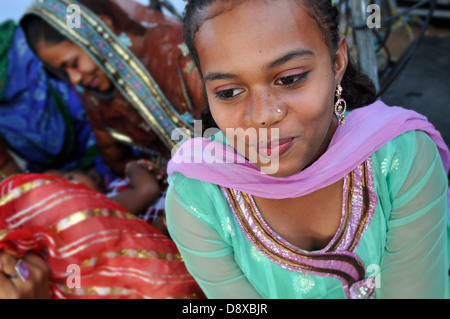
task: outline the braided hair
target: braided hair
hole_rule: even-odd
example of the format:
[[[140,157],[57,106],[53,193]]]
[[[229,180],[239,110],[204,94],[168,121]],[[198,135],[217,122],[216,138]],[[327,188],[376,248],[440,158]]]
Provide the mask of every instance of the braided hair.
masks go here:
[[[334,64],[340,40],[339,27],[339,10],[332,0],[295,0],[300,7],[301,5],[316,22],[318,27],[329,50],[332,62]],[[191,56],[202,77],[202,73],[198,55],[194,43],[196,33],[204,22],[222,13],[219,9],[214,12],[207,12],[215,3],[232,1],[237,5],[247,0],[189,0],[186,6],[183,19],[184,35],[184,40],[190,52]],[[341,85],[344,89],[342,96],[346,101],[349,109],[355,109],[375,102],[376,98],[376,89],[374,83],[367,75],[360,73],[356,65],[349,56],[346,70],[341,81]],[[207,107],[202,116],[202,118],[208,127],[216,126]]]

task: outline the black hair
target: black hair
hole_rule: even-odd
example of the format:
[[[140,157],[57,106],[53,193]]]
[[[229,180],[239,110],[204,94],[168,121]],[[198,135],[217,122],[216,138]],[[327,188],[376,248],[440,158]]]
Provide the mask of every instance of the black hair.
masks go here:
[[[30,49],[37,55],[37,46],[40,41],[44,41],[49,44],[58,44],[68,40],[66,37],[47,22],[39,16],[32,14],[27,14],[21,19],[20,24],[24,32],[27,43]],[[54,67],[44,62],[45,69],[52,75],[65,81],[69,81],[69,77],[65,71]]]
[[[24,17],[21,22],[21,25],[26,36],[28,44],[33,51],[37,53],[37,47],[38,43],[42,40],[50,44],[57,44],[67,40],[67,38],[39,16],[33,14],[29,14]]]
[[[21,26],[26,36],[29,46],[36,52],[37,43],[42,40],[50,44],[58,44],[68,39],[50,24],[40,17],[34,14],[26,14],[20,21]],[[135,20],[131,19],[124,19],[125,13],[117,4],[110,0],[80,0],[80,3],[88,8],[97,15],[105,15],[111,18],[119,30],[136,34],[144,34],[147,30]]]
[[[23,16],[20,22],[21,28],[23,29],[28,45],[33,52],[37,55],[37,46],[40,41],[50,44],[57,44],[70,40],[53,26],[41,17],[35,14],[31,13]],[[124,19],[125,13],[120,6],[109,0],[80,0],[80,3],[88,8],[97,15],[104,15],[109,17],[113,22],[115,27],[124,32],[140,35],[145,34],[146,30],[140,23],[132,19]],[[65,81],[69,81],[69,77],[65,71],[51,66],[44,62],[45,69],[55,76]],[[109,98],[114,96],[114,88],[107,92],[102,92],[87,88],[85,89],[100,98]]]
[[[310,15],[317,23],[317,25],[323,36],[325,42],[329,49],[333,66],[340,40],[339,29],[339,12],[337,6],[333,5],[331,0],[295,0],[299,5],[303,6]],[[342,96],[346,101],[349,109],[355,109],[373,103],[376,99],[376,89],[374,84],[370,78],[365,74],[361,73],[349,56],[347,67],[342,79],[341,85],[344,89]],[[209,7],[218,2],[225,2],[234,1],[238,4],[247,0],[189,0],[183,16],[184,40],[190,52],[191,56],[202,76],[198,54],[195,47],[195,36],[198,30],[204,21],[211,18],[215,15],[220,14],[220,11],[207,16],[206,12]],[[203,114],[203,119],[214,126],[216,126],[212,119],[208,107]]]

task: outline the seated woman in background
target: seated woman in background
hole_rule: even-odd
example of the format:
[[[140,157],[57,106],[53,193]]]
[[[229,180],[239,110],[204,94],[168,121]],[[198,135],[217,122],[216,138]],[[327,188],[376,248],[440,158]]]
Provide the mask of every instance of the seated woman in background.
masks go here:
[[[55,77],[45,71],[42,63],[28,47],[23,31],[14,21],[10,20],[0,24],[0,33],[2,37],[0,44],[0,142],[3,146],[0,150],[0,171],[6,176],[24,171],[41,172],[50,168],[56,168],[66,170],[77,168],[83,170],[93,168],[99,155],[86,111],[75,91],[70,84]],[[18,164],[10,157],[10,150],[22,160]]]
[[[170,157],[172,149],[177,143],[171,139],[173,130],[178,128],[185,129],[188,133],[192,131],[192,120],[199,117],[206,104],[199,75],[183,44],[181,22],[165,16],[160,12],[152,10],[132,1],[107,0],[89,1],[46,0],[34,2],[21,20],[21,24],[26,34],[29,45],[50,70],[58,74],[77,87],[83,102],[86,107],[101,154],[111,172],[118,176],[123,176],[126,164],[130,161],[145,157],[160,165],[165,165]],[[68,28],[66,12],[68,5],[80,5],[81,21],[80,27]]]

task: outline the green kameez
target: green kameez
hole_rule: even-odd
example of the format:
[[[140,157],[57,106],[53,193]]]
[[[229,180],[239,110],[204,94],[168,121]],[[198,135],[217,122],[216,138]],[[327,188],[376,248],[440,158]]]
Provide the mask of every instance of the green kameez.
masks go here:
[[[366,277],[374,277],[376,285],[376,298],[449,298],[449,222],[447,199],[448,180],[435,144],[424,132],[412,131],[403,134],[388,143],[372,155],[369,160],[372,166],[373,194],[376,198],[376,204],[367,227],[358,241],[354,252],[363,263]],[[171,178],[166,201],[167,222],[171,236],[177,244],[188,269],[201,286],[208,298],[269,298],[273,299],[302,298],[346,298],[343,282],[326,274],[318,275],[307,270],[293,271],[276,263],[265,255],[249,240],[232,211],[230,204],[219,186],[186,177],[176,172]],[[346,224],[342,227],[352,227],[352,222]]]

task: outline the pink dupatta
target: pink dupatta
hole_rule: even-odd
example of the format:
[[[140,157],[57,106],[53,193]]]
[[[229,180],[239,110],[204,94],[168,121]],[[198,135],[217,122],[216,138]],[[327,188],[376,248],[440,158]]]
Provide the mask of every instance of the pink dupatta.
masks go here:
[[[351,111],[346,118],[347,125],[338,127],[326,152],[312,165],[296,174],[286,177],[273,177],[262,173],[257,166],[237,154],[234,148],[200,137],[193,138],[184,143],[174,155],[168,166],[168,176],[178,171],[187,177],[200,180],[241,191],[252,195],[274,199],[299,197],[334,183],[341,179],[364,161],[380,148],[396,137],[408,131],[421,130],[427,133],[437,145],[447,175],[450,168],[450,152],[441,135],[425,117],[417,112],[399,107],[391,107],[386,105],[380,100],[371,105]],[[226,158],[234,158],[235,162],[231,163],[227,162]],[[205,151],[212,148],[216,150],[215,154]],[[224,152],[217,152],[220,148]]]

